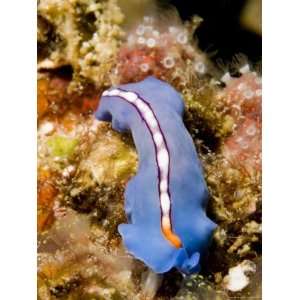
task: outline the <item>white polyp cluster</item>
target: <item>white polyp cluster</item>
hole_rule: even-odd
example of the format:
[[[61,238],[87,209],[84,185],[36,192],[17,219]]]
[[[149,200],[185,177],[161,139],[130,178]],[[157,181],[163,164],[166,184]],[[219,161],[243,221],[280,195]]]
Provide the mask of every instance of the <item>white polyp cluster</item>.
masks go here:
[[[177,33],[179,29],[178,28],[174,26],[170,26],[169,28],[169,32],[172,34],[176,34]]]
[[[139,25],[136,30],[136,34],[141,36],[142,35],[145,33],[145,26],[141,25]]]
[[[156,46],[156,40],[153,38],[149,38],[146,43],[149,48],[152,48]]]
[[[168,189],[169,185],[169,170],[170,158],[166,143],[165,144],[164,136],[160,128],[159,123],[152,109],[149,104],[139,97],[136,93],[117,89],[114,89],[109,91],[104,91],[102,95],[105,96],[117,96],[132,104],[138,110],[148,127],[153,140],[156,153],[157,166],[159,175],[159,190],[160,204],[162,212],[162,225],[170,228],[171,225],[170,216],[171,203],[170,196]]]
[[[182,44],[186,44],[188,41],[188,36],[186,32],[181,32],[177,35],[177,39],[176,39],[178,43]]]
[[[249,145],[248,145],[247,141],[242,138],[244,137],[238,137],[236,140],[238,144],[239,144],[242,149],[247,149]]]
[[[251,126],[246,129],[246,134],[249,136],[254,136],[256,133],[257,129],[255,125],[256,124],[252,124]]]
[[[139,37],[137,41],[139,45],[140,44],[145,44],[146,40],[144,37]]]
[[[174,67],[175,63],[175,61],[173,57],[172,56],[169,56],[165,57],[162,61],[162,65],[163,63],[164,67],[169,69]]]
[[[243,94],[246,99],[250,99],[254,97],[254,92],[250,89],[246,89],[248,90],[245,90]]]
[[[206,70],[206,66],[205,65],[202,61],[199,61],[195,63],[194,67],[196,72],[201,73],[199,74],[204,74]]]
[[[148,63],[144,63],[140,65],[140,68],[142,72],[148,72],[150,68],[149,64]]]
[[[145,46],[149,48],[154,48],[158,46],[160,39],[160,33],[158,29],[154,26],[154,19],[151,17],[146,16],[143,21],[141,25],[140,23],[136,28],[135,31],[128,35],[128,36],[127,40],[129,44],[133,44],[136,43],[142,46]]]

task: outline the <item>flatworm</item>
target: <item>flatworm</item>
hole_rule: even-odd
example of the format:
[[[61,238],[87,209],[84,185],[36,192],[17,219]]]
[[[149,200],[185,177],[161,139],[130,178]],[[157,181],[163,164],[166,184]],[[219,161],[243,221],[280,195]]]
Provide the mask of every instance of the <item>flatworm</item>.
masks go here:
[[[180,95],[168,84],[153,77],[149,77],[141,82],[123,85],[104,92],[95,115],[97,119],[112,122],[112,127],[116,130],[121,132],[131,130],[139,157],[139,168],[136,176],[128,182],[125,193],[125,209],[129,224],[119,224],[119,231],[129,252],[139,259],[143,261],[157,273],[164,273],[175,267],[185,273],[192,273],[200,270],[200,256],[205,253],[216,225],[206,216],[205,212],[208,196],[207,188],[203,176],[203,171],[191,138],[183,124],[182,117],[184,105]]]

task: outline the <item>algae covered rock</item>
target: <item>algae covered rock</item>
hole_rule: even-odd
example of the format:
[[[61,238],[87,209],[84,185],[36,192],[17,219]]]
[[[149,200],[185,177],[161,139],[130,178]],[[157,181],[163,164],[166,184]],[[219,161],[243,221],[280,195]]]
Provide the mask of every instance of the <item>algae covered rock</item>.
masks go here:
[[[219,290],[206,280],[205,280],[203,276],[199,275],[193,275],[184,279],[182,288],[180,289],[178,293],[173,300],[228,300],[230,299],[226,293],[220,289]]]
[[[102,123],[100,126],[100,130],[97,136],[97,139],[93,145],[88,157],[81,162],[80,169],[91,173],[95,181],[99,184],[103,184],[126,183],[132,175],[136,172],[137,166],[137,155],[130,137],[121,135],[112,130],[108,125]]]
[[[61,157],[67,157],[71,156],[74,152],[75,148],[78,144],[78,140],[58,135],[49,139],[47,143],[50,149],[51,153],[51,155]]]
[[[52,69],[68,65],[72,66],[74,83],[73,88],[80,89],[83,82],[91,82],[97,85],[109,85],[109,80],[107,76],[114,64],[117,51],[119,47],[123,32],[120,26],[122,24],[124,17],[118,5],[116,0],[107,0],[103,1],[87,0],[64,1],[56,0],[40,0],[38,3],[38,32],[39,58],[38,69]]]
[[[91,224],[88,216],[78,214],[71,210],[67,210],[66,214],[56,222],[54,226],[48,231],[44,233],[39,237],[38,246],[38,280],[39,284],[38,291],[39,299],[77,299],[133,299],[136,292],[136,286],[133,280],[133,270],[137,268],[134,263],[133,259],[121,250],[117,252],[109,253],[103,243],[103,235],[105,232]]]

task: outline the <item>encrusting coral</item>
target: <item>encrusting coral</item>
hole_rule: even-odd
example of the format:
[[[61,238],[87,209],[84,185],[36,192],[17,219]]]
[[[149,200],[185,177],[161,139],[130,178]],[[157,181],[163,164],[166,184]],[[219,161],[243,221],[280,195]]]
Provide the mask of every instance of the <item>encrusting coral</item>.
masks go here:
[[[244,58],[236,68],[234,77],[226,70],[221,72],[209,61],[209,57],[197,47],[193,34],[202,19],[197,17],[183,24],[174,13],[164,19],[161,14],[144,16],[132,21],[129,27],[125,27],[126,16],[116,0],[39,0],[38,5],[38,238],[38,296],[40,300],[51,299],[221,299],[251,296],[260,297],[261,212],[261,76],[248,65]],[[161,278],[148,271],[144,265],[125,253],[116,227],[125,221],[123,194],[126,184],[137,171],[138,160],[131,136],[115,133],[108,124],[95,121],[92,115],[98,105],[99,97],[104,89],[112,85],[139,81],[149,75],[153,75],[171,84],[182,96],[185,103],[184,122],[195,143],[198,156],[203,161],[204,173],[211,197],[209,201],[208,214],[218,225],[209,253],[204,259],[202,274],[184,278],[174,271]],[[245,273],[244,285],[232,281],[233,275],[246,268],[251,265],[251,276]],[[244,288],[238,291],[233,291],[237,285]]]
[[[233,119],[234,126],[231,134],[221,140],[218,152],[213,153],[207,156],[207,179],[208,183],[211,188],[211,193],[214,199],[215,210],[221,219],[231,222],[238,219],[243,218],[255,213],[257,205],[261,199],[261,78],[254,72],[250,72],[249,67],[246,65],[246,71],[238,78],[232,78],[227,81],[227,86],[220,92],[223,103],[227,108],[229,116]]]
[[[191,74],[201,77],[205,75],[209,69],[209,62],[205,55],[194,44],[193,34],[195,30],[201,22],[201,18],[195,16],[191,21],[183,24],[177,19],[176,14],[169,20],[163,23],[156,18],[149,16],[144,17],[143,21],[136,26],[132,28],[127,37],[127,40],[122,45],[118,53],[117,64],[114,74],[113,82],[118,83],[126,83],[139,81],[150,75],[169,82],[178,88],[185,86],[190,78]],[[169,21],[170,26],[167,25]]]
[[[52,0],[38,0],[38,46],[40,59],[38,63],[38,69],[52,69],[67,65],[70,65],[73,69],[73,88],[81,88],[84,82],[90,82],[97,86],[100,84],[108,86],[110,82],[107,76],[111,70],[115,62],[117,51],[120,45],[120,41],[124,34],[120,26],[124,20],[124,16],[119,7],[116,0],[106,0],[102,1],[90,0],[72,0],[68,1]]]

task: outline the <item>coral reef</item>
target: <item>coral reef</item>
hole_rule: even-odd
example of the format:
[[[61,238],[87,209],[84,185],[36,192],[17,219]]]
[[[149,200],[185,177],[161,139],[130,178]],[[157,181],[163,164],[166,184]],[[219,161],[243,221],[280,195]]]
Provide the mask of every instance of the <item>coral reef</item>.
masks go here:
[[[68,209],[64,217],[60,218],[52,228],[41,237],[39,245],[39,253],[38,257],[39,265],[38,271],[39,289],[38,294],[40,299],[134,299],[136,291],[132,281],[134,269],[138,268],[132,258],[120,250],[112,254],[107,253],[106,248],[102,246],[103,232],[98,228],[90,228],[88,216],[79,215]]]
[[[73,89],[81,89],[84,82],[91,82],[96,85],[110,85],[108,75],[115,62],[115,57],[120,44],[120,41],[124,33],[120,26],[124,20],[124,16],[119,7],[116,0],[107,0],[103,1],[87,0],[66,1],[52,0],[38,0],[38,49],[39,56],[38,69],[53,69],[62,66],[70,65],[73,70]]]
[[[200,77],[204,76],[208,72],[209,66],[209,62],[205,55],[194,44],[193,35],[195,30],[201,22],[201,18],[195,16],[190,22],[183,24],[174,16],[171,25],[167,26],[168,22],[163,23],[156,18],[150,16],[146,16],[141,23],[132,29],[128,34],[127,39],[120,48],[117,59],[117,65],[113,82],[120,84],[139,81],[151,75],[171,83],[178,88],[184,87],[193,75]]]
[[[38,197],[37,201],[38,229],[38,298],[42,300],[51,299],[155,299],[159,300],[176,299],[235,299],[239,297],[254,297],[261,300],[261,98],[262,91],[260,75],[245,58],[221,70],[210,62],[209,56],[199,49],[193,35],[196,28],[202,22],[199,16],[183,24],[174,12],[165,15],[160,13],[140,16],[138,10],[132,11],[136,1],[95,0],[38,0],[38,95],[37,99],[38,117]],[[94,120],[92,115],[98,104],[100,96],[104,89],[112,85],[139,81],[150,74],[171,84],[181,94],[185,104],[184,123],[193,139],[199,158],[203,161],[204,173],[211,196],[208,207],[208,215],[218,226],[208,255],[203,258],[203,266],[201,274],[183,277],[173,270],[161,277],[126,253],[117,229],[119,224],[126,222],[123,194],[127,183],[137,172],[138,158],[131,136],[118,134],[107,124]],[[139,4],[143,14],[148,13],[149,0]]]
[[[226,292],[221,290],[215,289],[210,282],[206,280],[203,276],[199,275],[193,275],[187,278],[183,281],[181,289],[179,290],[177,294],[174,298],[174,300],[228,300],[230,299]]]
[[[212,153],[206,156],[207,160],[206,166],[208,183],[211,188],[211,193],[214,199],[215,211],[219,218],[230,223],[255,213],[261,199],[261,78],[254,72],[248,71],[236,79],[230,78],[227,82],[227,86],[220,92],[222,100],[228,111],[229,116],[232,118],[234,126],[231,134],[221,140],[218,152]]]
[[[38,78],[37,91],[38,95],[37,100],[37,104],[38,120],[48,117],[52,118],[62,118],[67,113],[71,112],[77,114],[81,113],[84,114],[88,114],[95,110],[98,103],[100,92],[95,86],[90,85],[86,85],[84,89],[79,91],[78,90],[71,92],[69,88],[72,83],[68,77],[57,74],[45,73],[40,73]],[[72,121],[66,118],[66,123],[72,124]]]
[[[89,116],[82,116],[71,113],[68,113],[60,118],[50,119],[46,119],[40,122],[38,133],[38,167],[39,171],[38,175],[39,183],[38,204],[41,204],[41,209],[48,211],[54,204],[54,197],[60,190],[59,201],[72,206],[76,210],[91,211],[90,206],[97,207],[95,200],[99,201],[100,194],[107,199],[105,206],[108,204],[109,194],[113,195],[120,194],[129,177],[135,172],[137,163],[136,153],[130,143],[129,137],[121,137],[117,134],[111,131],[108,126],[100,122],[95,121]]]

